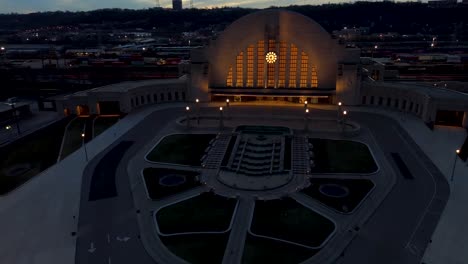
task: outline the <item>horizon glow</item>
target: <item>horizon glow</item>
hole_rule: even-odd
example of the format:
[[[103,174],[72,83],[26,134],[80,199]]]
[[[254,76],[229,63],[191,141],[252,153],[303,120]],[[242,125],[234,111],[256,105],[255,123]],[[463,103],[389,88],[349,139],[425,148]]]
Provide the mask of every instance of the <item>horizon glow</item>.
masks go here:
[[[111,8],[142,9],[156,7],[157,0],[102,0],[98,1],[92,0],[0,0],[0,13],[19,13],[23,14],[48,11],[86,11],[98,9]],[[274,1],[270,0],[236,0],[232,1],[220,0],[193,0],[193,6],[196,8],[208,8],[221,7],[225,6],[230,7],[263,8],[272,6],[309,5],[317,5],[331,3],[352,3],[356,0],[278,0]],[[172,8],[172,0],[159,0],[160,7],[167,8]],[[184,9],[190,6],[190,0],[182,0]],[[409,0],[397,0],[394,2],[404,2]],[[369,0],[374,2],[378,2],[383,0]]]

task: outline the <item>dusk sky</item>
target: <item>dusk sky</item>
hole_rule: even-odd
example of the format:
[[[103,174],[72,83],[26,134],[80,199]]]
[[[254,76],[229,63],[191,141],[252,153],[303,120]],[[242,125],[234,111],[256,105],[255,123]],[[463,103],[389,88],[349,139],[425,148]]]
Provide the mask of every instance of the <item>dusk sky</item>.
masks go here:
[[[39,11],[49,11],[64,10],[74,11],[89,10],[107,8],[125,8],[138,9],[152,7],[156,5],[157,0],[0,0],[0,13],[9,13],[13,12],[20,13],[27,13]],[[201,8],[208,8],[218,6],[229,6],[252,7],[256,7],[261,8],[273,5],[280,6],[285,6],[293,4],[314,4],[333,3],[354,2],[351,0],[278,0],[274,1],[270,0],[235,0],[231,1],[223,0],[193,0],[194,7]],[[172,0],[159,0],[161,7],[171,7]],[[184,7],[189,5],[189,0],[183,0]]]

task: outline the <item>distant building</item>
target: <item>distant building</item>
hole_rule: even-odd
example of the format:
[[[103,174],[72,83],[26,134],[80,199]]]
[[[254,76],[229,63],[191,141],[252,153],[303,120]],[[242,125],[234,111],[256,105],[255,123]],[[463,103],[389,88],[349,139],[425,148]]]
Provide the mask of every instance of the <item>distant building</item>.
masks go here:
[[[172,0],[173,10],[182,10],[183,6],[182,8],[182,0]]]
[[[434,0],[432,1],[428,1],[428,3],[429,7],[436,8],[442,8],[455,7],[457,4],[457,0]]]

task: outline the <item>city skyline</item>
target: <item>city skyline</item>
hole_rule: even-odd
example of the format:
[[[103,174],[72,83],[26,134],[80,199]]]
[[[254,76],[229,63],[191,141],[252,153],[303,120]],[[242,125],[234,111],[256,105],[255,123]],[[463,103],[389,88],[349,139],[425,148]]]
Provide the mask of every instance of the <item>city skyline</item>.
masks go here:
[[[0,0],[0,13],[28,13],[52,11],[85,11],[108,8],[116,8],[139,9],[156,7],[158,0],[106,0],[102,1],[84,0],[40,0],[32,2],[28,0]],[[196,8],[209,8],[225,6],[234,7],[259,8],[265,8],[271,6],[307,5],[317,5],[329,3],[348,3],[355,2],[355,0],[280,0],[276,1],[268,0],[236,0],[232,1],[222,0],[194,0],[192,5]],[[160,6],[164,8],[172,8],[172,0],[159,0]],[[190,0],[183,0],[183,8],[190,6]],[[410,2],[407,0],[397,0],[394,2]],[[369,0],[372,2],[379,2],[382,0]]]

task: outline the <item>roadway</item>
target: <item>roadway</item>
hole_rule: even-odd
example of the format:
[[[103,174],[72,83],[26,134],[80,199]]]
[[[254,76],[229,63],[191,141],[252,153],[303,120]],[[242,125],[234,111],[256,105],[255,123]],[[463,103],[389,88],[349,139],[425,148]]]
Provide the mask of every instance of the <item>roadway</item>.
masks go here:
[[[138,264],[155,263],[153,259],[147,254],[139,237],[139,232],[134,205],[127,172],[127,165],[130,158],[148,141],[154,137],[153,133],[180,114],[177,110],[169,109],[155,112],[148,117],[115,142],[108,148],[91,161],[86,168],[83,177],[80,205],[80,213],[78,227],[75,263],[80,264],[97,264],[140,263]]]

